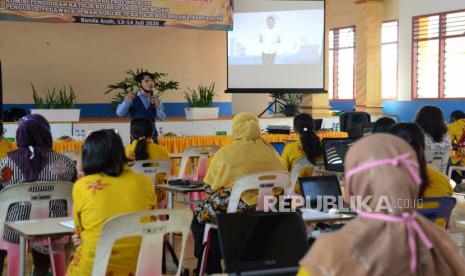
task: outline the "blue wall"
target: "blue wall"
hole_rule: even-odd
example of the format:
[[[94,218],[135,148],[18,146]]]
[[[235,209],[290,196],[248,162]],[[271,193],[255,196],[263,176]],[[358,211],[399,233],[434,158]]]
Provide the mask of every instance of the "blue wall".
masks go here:
[[[446,121],[449,121],[449,114],[455,110],[465,110],[465,100],[416,100],[414,101],[383,101],[383,113],[391,115],[396,115],[399,117],[399,121],[411,121],[413,120],[418,109],[425,105],[432,105],[437,106],[443,110]],[[352,111],[355,105],[355,101],[330,101],[330,106],[335,110]]]
[[[443,111],[447,121],[451,112],[458,109],[465,110],[465,100],[417,100],[415,101],[383,101],[383,113],[391,115],[398,115],[400,121],[412,121],[418,109],[425,105],[434,105],[440,107]],[[102,103],[100,104],[77,104],[76,107],[81,109],[81,118],[113,117],[114,115],[111,111],[111,104]],[[165,109],[167,116],[184,116],[184,108],[188,105],[178,102],[180,103],[164,103]],[[330,105],[333,110],[337,110],[350,111],[354,109],[355,101],[330,101]],[[232,115],[232,102],[215,102],[214,106],[219,107],[221,116]],[[14,107],[25,108],[23,109],[29,110],[35,106],[32,104],[4,104],[4,110]]]
[[[81,117],[84,118],[112,117],[114,117],[111,104],[100,103],[102,104],[76,104],[76,108],[81,109]],[[168,116],[185,116],[184,108],[188,105],[185,103],[163,103],[165,112]],[[219,110],[220,116],[232,115],[232,102],[216,102],[212,105],[220,108]],[[34,104],[4,104],[3,107],[5,111],[13,107],[16,107],[25,109],[29,112],[30,108],[34,108]]]

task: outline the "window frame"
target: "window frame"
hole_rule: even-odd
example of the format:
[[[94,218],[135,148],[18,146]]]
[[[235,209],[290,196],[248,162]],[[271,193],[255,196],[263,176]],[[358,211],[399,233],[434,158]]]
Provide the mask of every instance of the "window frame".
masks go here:
[[[465,12],[465,9],[460,9],[458,10],[454,10],[443,12],[420,15],[412,17],[412,34],[411,38],[412,44],[411,71],[412,75],[411,80],[411,99],[419,101],[438,100],[465,100],[465,97],[444,97],[445,71],[445,53],[446,39],[452,38],[465,37],[465,33],[460,35],[447,35],[447,15],[455,13]],[[438,40],[438,86],[437,97],[419,98],[417,92],[417,48],[416,43],[420,41],[428,41],[430,40]],[[416,22],[422,18],[430,17],[433,16],[439,16],[439,36],[434,38],[415,39],[415,28]],[[443,24],[446,28],[442,28]]]
[[[381,83],[381,96],[382,100],[393,101],[398,100],[399,96],[399,37],[400,35],[399,20],[392,20],[384,21],[381,23],[389,23],[396,22],[397,24],[397,40],[396,42],[392,42],[384,43],[381,41],[381,52],[384,45],[390,45],[397,44],[397,51],[396,70],[396,91],[395,95],[397,95],[393,98],[385,98],[383,97],[382,84],[382,80]],[[381,81],[382,79],[382,65],[381,63]]]
[[[352,25],[348,26],[332,28],[328,31],[333,31],[334,36],[333,37],[333,46],[332,50],[331,49],[331,45],[328,45],[328,55],[331,50],[333,57],[333,68],[328,68],[328,70],[332,70],[333,74],[332,83],[327,84],[332,87],[333,97],[330,101],[354,101],[356,98],[356,26]],[[354,56],[353,75],[353,89],[352,98],[346,99],[338,99],[338,69],[339,60],[336,54],[340,49],[350,49],[350,47],[346,47],[340,48],[338,44],[338,48],[334,47],[334,41],[336,41],[336,30],[339,37],[339,31],[343,29],[348,29],[352,28],[354,33],[354,41],[353,52]]]

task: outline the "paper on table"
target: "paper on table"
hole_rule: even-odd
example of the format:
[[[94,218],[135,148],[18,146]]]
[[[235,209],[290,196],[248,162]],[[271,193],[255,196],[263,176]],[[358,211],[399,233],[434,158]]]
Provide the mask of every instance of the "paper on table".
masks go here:
[[[67,221],[59,222],[59,224],[63,226],[68,228],[73,229],[75,228],[74,221],[72,220]]]
[[[301,211],[303,219],[315,219],[324,218],[328,218],[335,215],[319,211],[312,209],[301,209]]]

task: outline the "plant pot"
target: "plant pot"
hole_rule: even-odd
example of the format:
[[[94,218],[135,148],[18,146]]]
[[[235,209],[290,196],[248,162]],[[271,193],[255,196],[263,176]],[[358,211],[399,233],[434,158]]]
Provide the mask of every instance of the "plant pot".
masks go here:
[[[186,119],[190,120],[203,119],[217,119],[219,116],[219,108],[217,107],[209,107],[205,108],[185,108],[185,111]]]
[[[50,122],[78,122],[80,117],[80,109],[31,109],[31,114],[39,114],[43,116]]]

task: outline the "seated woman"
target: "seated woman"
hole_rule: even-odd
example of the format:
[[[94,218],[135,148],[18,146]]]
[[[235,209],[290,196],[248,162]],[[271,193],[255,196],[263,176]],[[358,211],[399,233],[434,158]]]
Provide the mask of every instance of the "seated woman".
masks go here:
[[[432,197],[451,196],[453,193],[448,177],[426,163],[424,154],[425,144],[425,137],[423,131],[417,124],[411,123],[400,123],[395,125],[390,129],[389,133],[397,136],[409,143],[416,152],[420,169],[420,175],[422,179],[422,183],[420,187],[420,197]]]
[[[454,110],[450,115],[450,125],[448,126],[448,130],[451,140],[451,142],[454,153],[451,157],[451,164],[454,166],[465,166],[465,112],[458,110]],[[457,183],[461,183],[465,177],[465,175],[456,172],[452,172],[452,179]],[[460,189],[456,192],[465,192],[463,183],[460,187],[455,187]]]
[[[358,216],[346,224],[342,229],[332,233],[320,236],[300,263],[301,268],[297,276],[340,275],[465,275],[465,262],[461,259],[457,247],[449,233],[415,212],[415,208],[419,194],[419,185],[421,180],[415,151],[406,143],[397,137],[385,134],[374,134],[362,139],[351,147],[346,157],[345,201],[349,202],[351,197],[357,197],[363,200],[369,197],[366,205],[358,206]]]
[[[229,198],[235,181],[241,177],[255,173],[270,171],[286,171],[286,169],[277,153],[271,145],[266,142],[261,138],[258,120],[252,113],[240,113],[234,117],[232,124],[232,133],[233,139],[232,143],[221,148],[214,156],[209,167],[204,181],[206,186],[206,194],[209,196],[195,209],[195,216],[192,223],[192,230],[195,242],[195,255],[200,263],[202,251],[202,242],[204,231],[205,223],[214,222],[215,215],[218,213],[225,213],[229,202]],[[216,233],[214,233],[212,245],[210,248],[206,270],[207,274],[221,272],[221,267],[220,263],[221,255]],[[257,203],[257,191],[248,191],[242,195],[238,208],[241,211],[249,209]]]
[[[432,106],[423,106],[417,113],[414,123],[418,124],[421,127],[425,134],[425,162],[435,169],[443,173],[447,174],[447,169],[452,148],[447,126],[442,111],[438,107]]]
[[[384,117],[380,118],[375,122],[373,126],[372,133],[387,133],[392,126],[396,124],[395,120],[389,117]]]
[[[313,118],[309,114],[303,113],[298,115],[294,119],[294,131],[300,136],[300,140],[286,145],[282,153],[281,157],[288,171],[291,173],[296,161],[305,156],[311,164],[316,166],[321,165],[323,151],[320,139],[315,132],[315,126]],[[311,176],[313,173],[313,168],[302,168],[299,173],[299,177],[304,176]],[[300,186],[295,183],[291,183],[295,185],[295,192],[300,193]]]
[[[126,158],[121,137],[112,130],[101,130],[93,132],[87,137],[83,146],[82,159],[82,169],[86,176],[78,180],[73,187],[74,215],[74,222],[76,226],[76,232],[74,238],[77,247],[67,272],[68,276],[77,275],[91,275],[94,262],[94,257],[101,230],[106,221],[113,217],[127,213],[154,209],[156,205],[156,197],[154,192],[153,185],[148,177],[143,175],[134,173],[126,164]],[[115,242],[107,270],[107,275],[134,275],[140,243],[140,238],[126,238]]]
[[[0,189],[27,182],[44,181],[66,181],[73,182],[76,178],[76,169],[72,160],[65,156],[52,151],[52,146],[53,142],[49,124],[47,120],[40,115],[35,114],[23,117],[20,121],[16,134],[16,141],[18,149],[8,153],[6,158],[0,159]],[[6,221],[16,221],[29,219],[30,213],[30,204],[18,203],[10,206]],[[34,275],[46,275],[50,266],[50,259],[48,255],[41,254],[33,249],[32,254],[34,262]],[[68,215],[68,207],[63,199],[55,201],[51,201],[50,217],[64,217]],[[8,229],[5,229],[3,239],[7,242],[19,244],[19,236],[15,233]],[[5,254],[0,254],[0,262],[3,266]]]
[[[126,155],[130,161],[141,160],[171,160],[167,151],[164,147],[154,143],[152,138],[154,131],[154,125],[149,119],[145,118],[136,118],[131,121],[130,129],[132,141],[130,145],[126,147]]]

